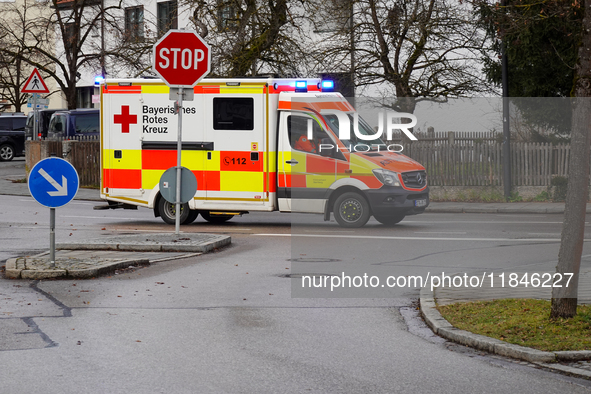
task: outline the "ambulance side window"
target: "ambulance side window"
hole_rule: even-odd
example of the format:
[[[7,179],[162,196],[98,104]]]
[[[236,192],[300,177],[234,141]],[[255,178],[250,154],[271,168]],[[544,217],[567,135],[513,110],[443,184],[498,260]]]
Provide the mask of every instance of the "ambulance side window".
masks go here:
[[[287,119],[288,137],[292,148],[295,150],[318,154],[320,154],[320,144],[331,144],[332,142],[326,131],[322,129],[316,121],[313,118],[291,115]],[[308,128],[312,127],[312,139],[308,139]]]
[[[214,130],[254,130],[254,98],[213,98],[213,112]]]

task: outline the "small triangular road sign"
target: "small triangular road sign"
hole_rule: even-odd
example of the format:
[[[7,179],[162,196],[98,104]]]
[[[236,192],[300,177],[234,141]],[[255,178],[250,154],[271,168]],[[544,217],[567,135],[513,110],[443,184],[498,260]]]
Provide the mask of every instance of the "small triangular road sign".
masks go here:
[[[21,93],[49,93],[49,90],[46,85],[44,81],[40,75],[38,70],[35,68],[21,90]]]

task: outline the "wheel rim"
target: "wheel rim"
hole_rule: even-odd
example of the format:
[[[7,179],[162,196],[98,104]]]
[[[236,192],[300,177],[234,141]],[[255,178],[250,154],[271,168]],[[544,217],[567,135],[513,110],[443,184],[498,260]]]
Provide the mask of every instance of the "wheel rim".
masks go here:
[[[176,204],[170,203],[171,202],[166,202],[164,206],[165,213],[168,217],[173,218],[177,217],[176,216]],[[182,208],[183,208],[181,204],[181,214],[182,212]]]
[[[360,201],[353,199],[347,199],[341,203],[339,209],[341,218],[347,222],[353,223],[359,220],[363,214],[363,207]]]
[[[2,158],[4,160],[9,160],[11,157],[12,159],[12,151],[10,147],[5,147],[7,146],[0,148],[0,158]]]

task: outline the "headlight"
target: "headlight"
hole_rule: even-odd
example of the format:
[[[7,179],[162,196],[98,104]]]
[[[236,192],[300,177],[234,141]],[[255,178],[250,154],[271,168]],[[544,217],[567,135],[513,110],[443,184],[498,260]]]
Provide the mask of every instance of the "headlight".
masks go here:
[[[400,186],[399,175],[398,173],[392,171],[381,169],[374,169],[372,171],[377,178],[385,185],[390,186]]]

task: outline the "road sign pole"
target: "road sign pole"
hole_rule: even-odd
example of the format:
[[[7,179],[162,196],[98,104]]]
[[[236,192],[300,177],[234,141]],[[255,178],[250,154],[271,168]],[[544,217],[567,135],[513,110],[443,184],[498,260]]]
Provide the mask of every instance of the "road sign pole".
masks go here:
[[[35,141],[38,139],[38,131],[37,120],[38,116],[37,103],[37,98],[38,94],[34,93],[33,96],[34,102],[33,106],[34,116],[33,133],[32,140]]]
[[[176,194],[176,204],[175,227],[175,234],[179,236],[180,230],[181,191],[181,163],[182,141],[182,118],[183,88],[180,86],[178,96],[178,126],[177,149],[177,171]]]
[[[55,267],[55,208],[50,208],[50,267],[53,268]]]
[[[28,187],[32,197],[42,205],[50,208],[50,251],[49,260],[51,269],[55,267],[55,208],[63,206],[70,202],[75,196],[78,190],[79,184],[79,178],[75,168],[64,159],[53,157],[40,160],[31,170],[28,179]]]

